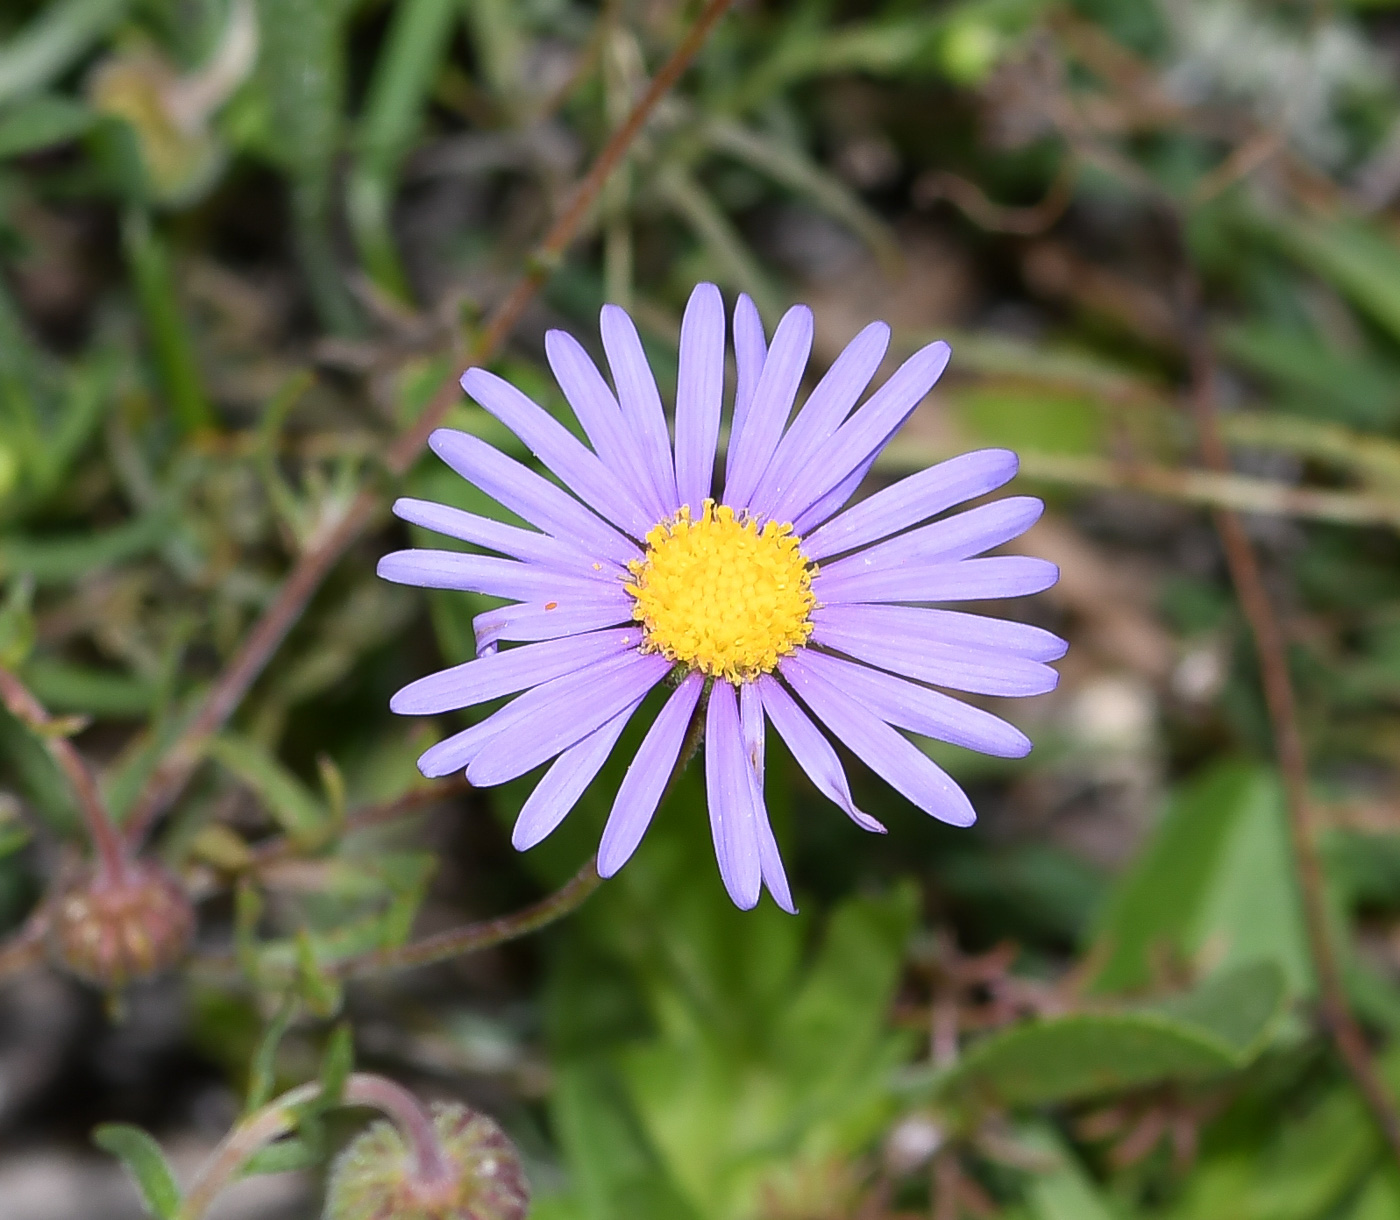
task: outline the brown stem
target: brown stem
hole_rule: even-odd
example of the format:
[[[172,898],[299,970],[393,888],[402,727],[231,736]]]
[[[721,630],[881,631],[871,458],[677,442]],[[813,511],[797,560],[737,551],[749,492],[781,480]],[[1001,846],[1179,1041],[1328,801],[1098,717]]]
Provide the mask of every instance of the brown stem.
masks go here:
[[[334,564],[375,517],[379,507],[379,496],[367,488],[358,494],[334,529],[302,553],[294,568],[235,653],[194,716],[143,787],[125,824],[128,841],[140,842],[154,821],[177,797],[201,759],[205,741],[227,721],[286,636]],[[547,232],[511,293],[496,307],[472,349],[469,363],[481,364],[496,353],[577,234],[605,182],[626,153],[661,99],[679,80],[732,0],[709,0],[698,19],[657,74],[624,123],[611,135],[586,177],[579,183],[571,202]],[[417,421],[402,433],[385,458],[390,474],[402,475],[419,455],[427,437],[461,396],[455,373],[443,382]]]
[[[12,671],[0,666],[0,698],[10,713],[34,732],[65,776],[75,796],[98,859],[100,881],[115,884],[126,878],[129,861],[128,850],[121,834],[112,822],[90,768],[69,740],[59,732],[52,717]]]
[[[381,949],[342,960],[332,966],[332,972],[340,978],[354,978],[432,964],[495,946],[535,931],[576,910],[601,883],[594,856],[590,858],[574,877],[557,891],[536,903],[511,914],[434,934],[400,947]]]
[[[1316,837],[1309,790],[1306,752],[1299,723],[1296,698],[1288,666],[1286,640],[1263,579],[1259,560],[1237,513],[1218,507],[1214,514],[1232,581],[1252,632],[1286,800],[1291,841],[1298,877],[1309,949],[1318,980],[1321,1015],[1343,1061],[1377,1123],[1394,1157],[1400,1162],[1400,1115],[1376,1068],[1360,1026],[1350,1010],[1327,914],[1324,872]],[[1214,400],[1214,356],[1203,328],[1197,327],[1192,356],[1192,402],[1204,464],[1223,474],[1232,468]]]
[[[415,1096],[396,1082],[385,1077],[367,1074],[354,1074],[347,1081],[341,1098],[344,1104],[371,1107],[387,1115],[399,1130],[414,1154],[416,1181],[431,1190],[455,1181],[456,1173],[444,1154],[430,1116]]]

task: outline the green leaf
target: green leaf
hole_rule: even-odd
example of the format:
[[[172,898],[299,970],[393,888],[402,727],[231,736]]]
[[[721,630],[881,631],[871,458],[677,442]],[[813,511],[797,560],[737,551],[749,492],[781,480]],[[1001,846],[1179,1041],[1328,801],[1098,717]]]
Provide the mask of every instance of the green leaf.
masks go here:
[[[298,1137],[291,1137],[279,1140],[259,1150],[245,1162],[240,1172],[245,1177],[289,1172],[314,1167],[322,1161],[324,1155],[322,1147]]]
[[[264,747],[248,738],[225,732],[207,745],[208,754],[239,778],[261,798],[267,810],[289,836],[301,844],[309,846],[319,845],[333,825],[331,813],[309,788],[271,755]]]
[[[354,1068],[354,1038],[352,1026],[347,1022],[342,1022],[332,1031],[323,1054],[320,1075],[322,1088],[321,1099],[325,1106],[338,1105],[346,1082]]]
[[[172,519],[166,511],[154,511],[106,530],[48,537],[25,537],[14,535],[0,539],[0,576],[10,573],[28,573],[41,585],[61,583],[90,575],[94,572],[156,551],[170,539]]]
[[[134,1177],[149,1209],[160,1220],[174,1220],[181,1203],[180,1191],[159,1144],[145,1131],[136,1126],[116,1123],[101,1125],[94,1130],[93,1139],[98,1146],[121,1160]]]
[[[312,936],[303,929],[298,934],[296,941],[297,980],[301,997],[315,1015],[323,1017],[332,1016],[340,1010],[343,1002],[343,989],[340,983],[322,967]]]
[[[261,1038],[249,1067],[247,1094],[244,1106],[245,1115],[260,1109],[270,1100],[276,1088],[276,1058],[283,1038],[297,1014],[299,1006],[295,995],[287,995]]]
[[[68,98],[56,95],[44,95],[27,100],[0,116],[0,159],[17,156],[73,139],[88,129],[96,118],[88,107]]]
[[[1032,1152],[1044,1156],[1051,1167],[1035,1175],[1027,1184],[1026,1199],[1031,1214],[1037,1220],[1114,1220],[1114,1214],[1091,1179],[1060,1137],[1046,1124],[1018,1131],[1017,1142]]]
[[[130,0],[57,0],[38,8],[36,17],[15,36],[0,46],[0,104],[44,88],[80,59],[102,36],[120,20],[128,6]]]
[[[1157,1012],[1210,1033],[1231,1048],[1242,1062],[1258,1053],[1286,999],[1286,980],[1278,965],[1271,961],[1256,961],[1230,971],[1218,973],[1190,992],[1143,1007],[1146,1012]]]

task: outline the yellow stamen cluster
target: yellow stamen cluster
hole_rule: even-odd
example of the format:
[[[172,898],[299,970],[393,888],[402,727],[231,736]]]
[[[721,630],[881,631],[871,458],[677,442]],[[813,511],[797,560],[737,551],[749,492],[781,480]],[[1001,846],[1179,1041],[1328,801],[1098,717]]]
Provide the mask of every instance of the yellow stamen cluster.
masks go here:
[[[632,581],[625,586],[635,600],[635,617],[645,627],[645,647],[708,675],[735,682],[748,681],[774,669],[781,657],[804,645],[813,628],[809,615],[815,603],[810,580],[816,568],[805,559],[789,524],[758,523],[737,516],[732,508],[706,500],[699,520],[692,520],[688,507],[648,532],[646,556],[631,563]]]

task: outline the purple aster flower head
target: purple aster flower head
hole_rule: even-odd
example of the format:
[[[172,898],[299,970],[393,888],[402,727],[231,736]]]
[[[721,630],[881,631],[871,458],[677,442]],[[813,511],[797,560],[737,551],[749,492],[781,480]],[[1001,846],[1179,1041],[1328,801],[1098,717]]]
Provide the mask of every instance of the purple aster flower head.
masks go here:
[[[720,874],[736,905],[752,908],[764,885],[782,909],[795,910],[763,797],[764,740],[770,722],[817,788],[865,830],[885,829],[855,805],[839,757],[821,726],[919,808],[953,826],[971,825],[976,815],[964,792],[903,733],[911,732],[998,756],[1023,757],[1031,742],[1008,722],[937,689],[1001,696],[1034,695],[1053,689],[1065,642],[1042,629],[933,605],[1034,594],[1056,582],[1056,566],[1037,558],[979,555],[1022,534],[1043,511],[1037,498],[1012,496],[944,517],[944,511],[1003,486],[1017,471],[1017,456],[1003,448],[971,452],[911,475],[842,510],[876,458],[940,376],[951,354],[943,341],[921,348],[861,403],[889,344],[889,327],[873,322],[851,341],[790,420],[814,336],[810,309],[790,308],[768,344],[756,307],[740,295],[732,318],[737,384],[722,489],[713,486],[724,389],[726,320],[719,290],[701,283],[689,299],[681,329],[673,445],[660,395],[632,321],[617,305],[602,308],[601,327],[612,387],[573,337],[553,330],[545,338],[549,363],[590,444],[586,445],[514,386],[480,367],[465,372],[463,390],[515,433],[559,480],[552,482],[472,435],[442,428],[429,445],[455,471],[535,528],[529,530],[433,503],[401,498],[393,509],[401,518],[495,554],[416,549],[385,555],[378,572],[393,582],[494,595],[511,603],[476,617],[477,659],[418,679],[393,696],[394,712],[434,715],[514,695],[502,709],[427,750],[418,765],[431,778],[462,770],[475,786],[498,785],[551,761],[518,817],[512,842],[523,851],[552,833],[595,777],[650,690],[665,681],[670,691],[622,779],[600,843],[598,871],[613,876],[639,846],[694,723],[703,722],[707,802]]]

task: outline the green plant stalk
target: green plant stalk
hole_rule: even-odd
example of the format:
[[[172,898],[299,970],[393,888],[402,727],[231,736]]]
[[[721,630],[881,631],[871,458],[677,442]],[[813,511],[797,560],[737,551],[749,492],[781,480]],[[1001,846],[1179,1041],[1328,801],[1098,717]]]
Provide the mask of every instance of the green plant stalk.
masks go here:
[[[411,294],[391,230],[392,203],[401,163],[417,137],[432,87],[449,44],[450,25],[457,9],[457,0],[405,0],[396,7],[383,52],[377,61],[360,127],[360,150],[347,185],[347,213],[351,231],[365,269],[380,290],[409,303]]]
[[[157,375],[180,432],[185,435],[216,427],[216,419],[204,391],[190,335],[183,320],[166,250],[146,208],[132,205],[125,214],[122,225],[122,243],[149,338]]]
[[[334,334],[352,337],[362,330],[360,315],[345,285],[331,232],[331,214],[328,181],[318,175],[295,179],[291,190],[295,247],[315,312],[323,327]]]

